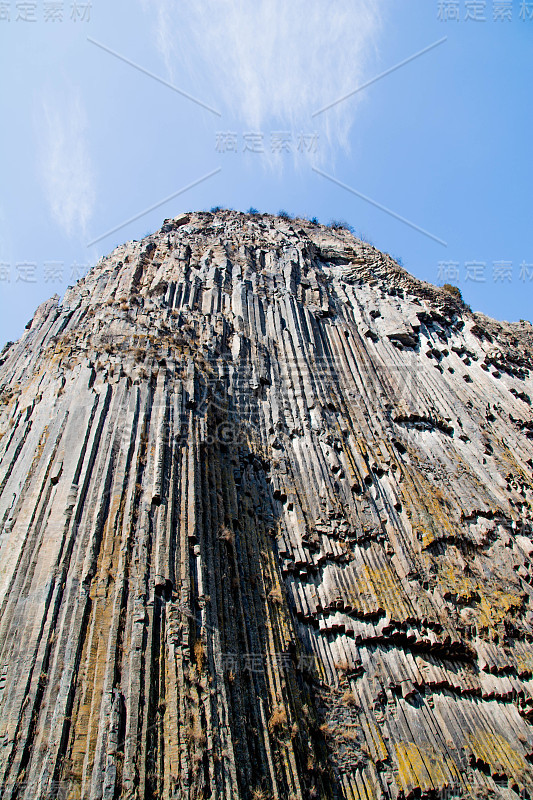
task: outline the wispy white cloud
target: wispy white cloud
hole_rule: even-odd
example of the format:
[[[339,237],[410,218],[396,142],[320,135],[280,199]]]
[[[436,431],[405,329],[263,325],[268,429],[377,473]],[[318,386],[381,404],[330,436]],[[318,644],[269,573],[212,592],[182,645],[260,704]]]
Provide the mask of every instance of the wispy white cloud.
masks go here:
[[[86,236],[88,224],[92,216],[95,202],[95,178],[87,141],[87,118],[81,98],[77,91],[70,89],[61,92],[57,90],[44,92],[36,119],[36,133],[39,141],[40,167],[46,195],[52,217],[67,235]]]
[[[317,129],[333,145],[345,146],[362,97],[353,97],[313,119],[314,112],[355,89],[363,80],[369,56],[375,51],[382,0],[297,0],[201,0],[187,4],[180,0],[140,0],[153,19],[157,45],[172,80],[179,85],[186,81],[186,87],[224,111],[224,119],[252,130],[271,129],[310,132]]]

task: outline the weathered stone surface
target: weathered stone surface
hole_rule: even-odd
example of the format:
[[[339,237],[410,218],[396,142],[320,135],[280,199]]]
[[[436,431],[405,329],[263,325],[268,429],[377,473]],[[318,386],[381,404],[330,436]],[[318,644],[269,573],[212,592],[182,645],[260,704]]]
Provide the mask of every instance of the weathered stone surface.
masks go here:
[[[412,278],[388,257],[344,232],[298,221],[224,212],[183,214],[146,239],[117,248],[64,296],[42,303],[20,341],[5,348],[0,358],[0,778],[4,798],[140,798],[284,798],[533,797],[533,635],[532,572],[533,430],[533,330],[529,323],[503,324],[471,312],[453,295]]]

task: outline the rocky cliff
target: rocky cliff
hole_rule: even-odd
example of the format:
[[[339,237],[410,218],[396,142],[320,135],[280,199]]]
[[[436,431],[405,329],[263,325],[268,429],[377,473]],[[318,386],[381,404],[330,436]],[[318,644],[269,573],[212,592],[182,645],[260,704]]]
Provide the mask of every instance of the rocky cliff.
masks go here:
[[[307,222],[222,211],[181,215],[144,240],[118,247],[73,288],[40,306],[21,340],[4,348],[0,360],[0,785],[3,798],[155,798],[242,800],[533,797],[533,714],[533,330],[529,323],[506,324],[470,312],[455,295],[413,279],[390,258],[347,233]]]

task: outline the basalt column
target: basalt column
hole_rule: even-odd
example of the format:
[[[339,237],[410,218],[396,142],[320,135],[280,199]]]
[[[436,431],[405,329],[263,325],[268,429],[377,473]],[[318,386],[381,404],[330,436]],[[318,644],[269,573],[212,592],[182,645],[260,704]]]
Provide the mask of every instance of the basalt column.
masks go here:
[[[7,344],[0,357],[0,787],[2,800],[53,798],[96,800],[260,800],[448,798],[533,798],[533,329],[529,323],[500,323],[471,311],[456,294],[416,280],[382,253],[343,230],[269,216],[219,211],[178,216],[141,242],[128,242],[100,261],[65,296],[42,303],[19,342]]]

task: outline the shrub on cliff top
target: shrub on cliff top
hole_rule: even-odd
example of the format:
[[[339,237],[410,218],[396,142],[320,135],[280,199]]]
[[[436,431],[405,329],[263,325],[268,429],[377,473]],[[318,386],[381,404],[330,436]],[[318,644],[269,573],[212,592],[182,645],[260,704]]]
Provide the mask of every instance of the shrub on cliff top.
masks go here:
[[[443,284],[443,289],[449,293],[455,295],[459,300],[463,301],[462,294],[460,290],[457,286],[446,283],[447,284]]]

